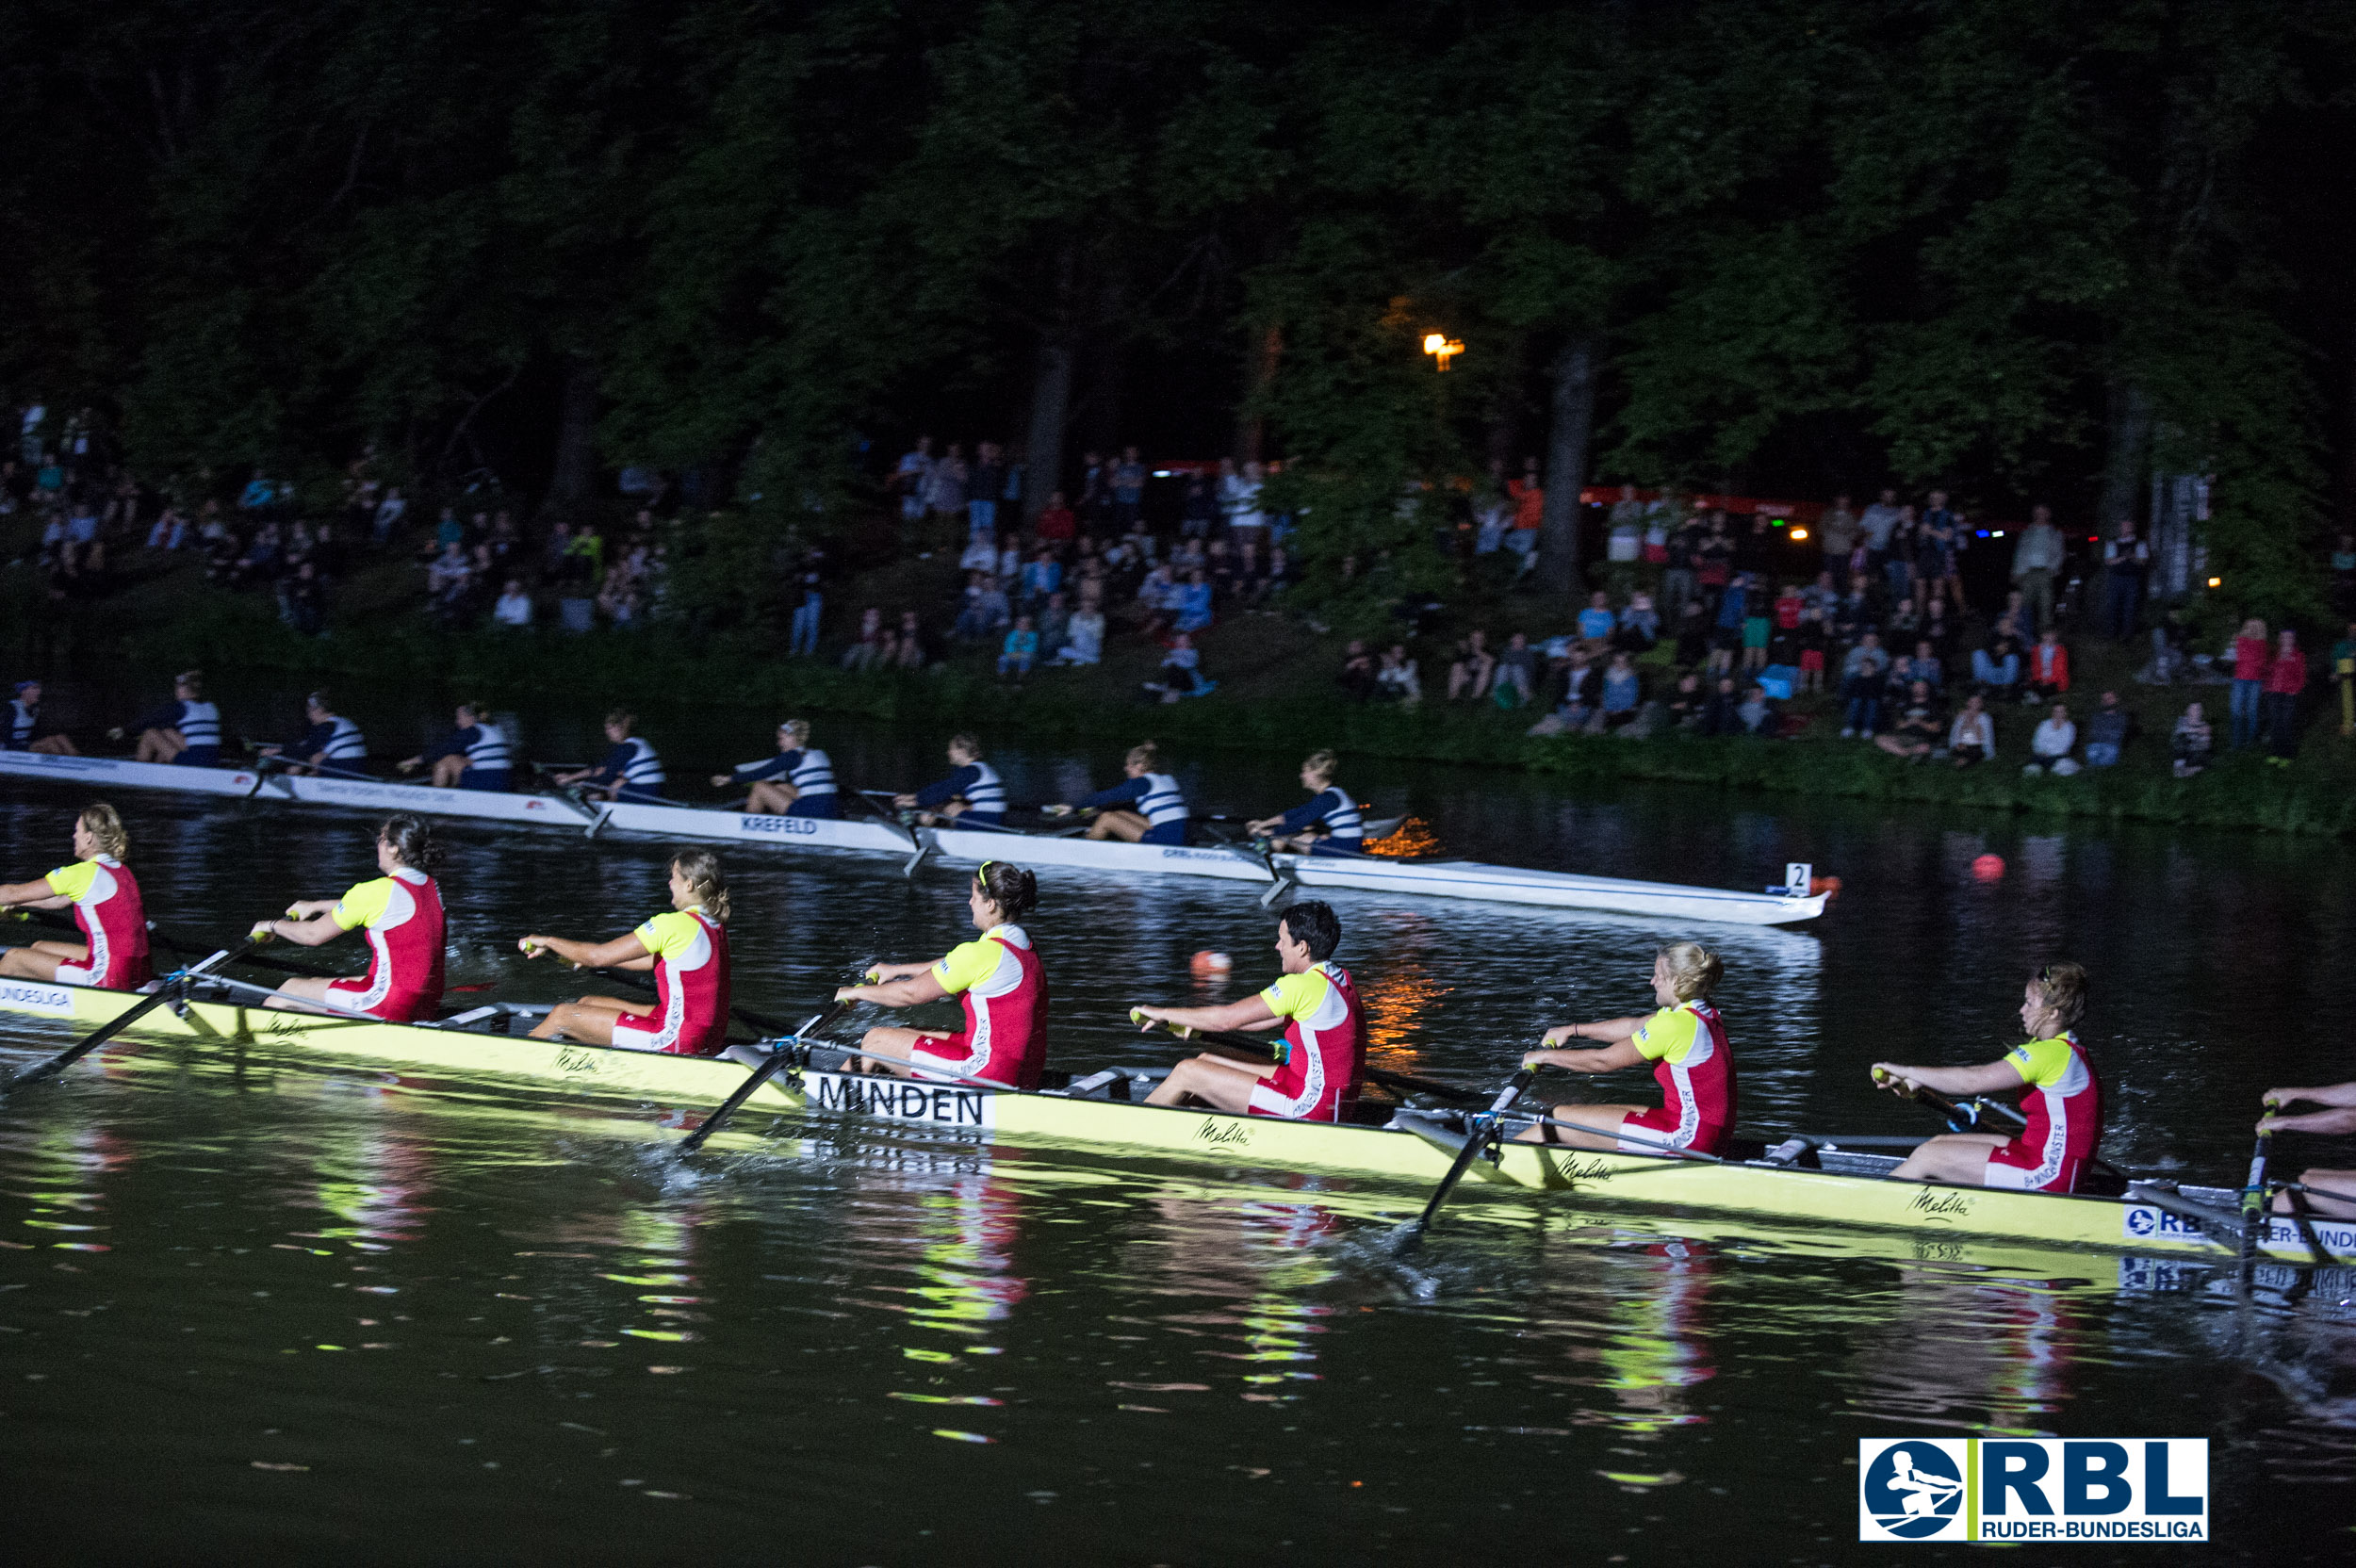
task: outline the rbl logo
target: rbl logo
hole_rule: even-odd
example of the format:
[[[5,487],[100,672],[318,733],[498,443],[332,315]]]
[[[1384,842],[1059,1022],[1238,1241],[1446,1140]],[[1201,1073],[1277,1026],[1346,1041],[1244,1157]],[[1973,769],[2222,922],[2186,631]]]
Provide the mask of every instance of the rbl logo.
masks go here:
[[[1945,1540],[2001,1542],[2188,1542],[2208,1540],[2208,1456],[2205,1439],[1884,1439],[1859,1441],[1859,1540],[1882,1542]]]

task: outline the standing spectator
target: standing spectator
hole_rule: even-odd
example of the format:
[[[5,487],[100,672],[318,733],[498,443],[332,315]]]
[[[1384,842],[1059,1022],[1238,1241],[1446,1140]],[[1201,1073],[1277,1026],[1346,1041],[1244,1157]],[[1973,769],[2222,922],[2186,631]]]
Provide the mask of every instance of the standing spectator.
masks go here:
[[[1525,458],[1522,476],[1508,482],[1507,490],[1514,508],[1512,528],[1506,543],[1520,558],[1516,575],[1527,573],[1535,563],[1539,533],[1544,518],[1544,494],[1539,476],[1539,461],[1534,455]]]
[[[375,508],[371,527],[371,534],[374,544],[380,547],[386,546],[399,529],[407,510],[408,503],[400,487],[388,487]]]
[[[1968,545],[1965,517],[1949,507],[1945,491],[1933,491],[1917,531],[1918,591],[1925,603],[1939,598],[1943,587],[1959,614],[1963,606],[1958,557]]]
[[[1839,577],[1849,571],[1849,559],[1856,547],[1859,533],[1859,522],[1850,506],[1850,497],[1845,493],[1836,497],[1831,506],[1823,513],[1818,521],[1818,541],[1824,567]]]
[[[912,525],[922,521],[925,512],[927,483],[934,462],[931,435],[920,435],[912,449],[903,454],[896,464],[892,482],[899,497],[899,513],[904,524]]]
[[[927,508],[935,516],[953,517],[966,514],[969,469],[964,460],[960,444],[952,443],[931,467],[925,482]]]
[[[1889,547],[1884,555],[1883,569],[1889,598],[1893,605],[1905,602],[1912,596],[1918,526],[1915,510],[1910,504],[1899,507],[1896,523],[1890,531]]]
[[[1211,482],[1199,471],[1188,478],[1182,504],[1181,531],[1184,537],[1198,539],[1208,538],[1219,513],[1219,499]]]
[[[2337,543],[2328,558],[2331,577],[2331,601],[2335,610],[2342,615],[2356,614],[2356,532],[2342,531],[2337,537]],[[6,506],[5,498],[0,498],[0,506]]]
[[[2341,720],[2340,732],[2344,737],[2356,735],[2356,621],[2350,621],[2345,636],[2331,649],[2330,659],[2335,683],[2339,693]]]
[[[1636,487],[1631,483],[1621,486],[1620,498],[1611,508],[1608,518],[1607,562],[1615,564],[1633,563],[1639,560],[1642,551],[1645,509],[1637,497]]]
[[[1700,597],[1689,597],[1683,604],[1676,632],[1675,661],[1678,665],[1689,668],[1703,665],[1710,659],[1710,626]]]
[[[2232,647],[2233,674],[2230,695],[2231,747],[2236,751],[2255,743],[2260,733],[2261,699],[2268,678],[2271,657],[2266,622],[2256,617],[2246,620]]]
[[[993,442],[984,441],[977,445],[975,462],[970,473],[966,505],[970,535],[977,539],[994,537],[999,498],[1006,478],[999,447]]]
[[[1955,765],[1959,768],[1995,760],[1996,748],[1992,716],[1987,710],[1984,698],[1976,693],[1968,697],[1949,732],[1948,748]]]
[[[2121,704],[2116,692],[2108,691],[2102,694],[2096,713],[2090,716],[2086,728],[2085,760],[2089,768],[2108,768],[2118,763],[2134,728],[2134,714]]]
[[[1868,553],[1866,569],[1869,573],[1880,571],[1885,566],[1892,536],[1901,519],[1902,513],[1895,489],[1884,488],[1877,501],[1868,507],[1859,518],[1859,531]]]
[[[2030,652],[2027,663],[2027,692],[2023,701],[2034,699],[2049,700],[2067,694],[2070,688],[2070,662],[2068,651],[2060,643],[2057,629],[2048,627]]]
[[[2105,634],[2122,642],[2134,635],[2136,628],[2150,557],[2149,545],[2138,537],[2134,518],[2122,517],[2112,539],[2104,545],[2102,560],[2106,569],[2102,619]]]
[[[2285,767],[2297,753],[2299,744],[2298,719],[2299,700],[2308,678],[2306,660],[2293,629],[2280,631],[2275,654],[2267,668],[2264,695],[2265,717],[2271,754],[2268,762]]]
[[[2034,760],[2023,766],[2023,775],[2037,776],[2049,770],[2057,776],[2069,776],[2078,772],[2080,765],[2070,754],[2075,747],[2077,731],[2066,704],[2054,703],[2047,718],[2035,728],[2032,740]]]
[[[1797,662],[1800,673],[1798,691],[1805,694],[1820,694],[1823,690],[1828,640],[1824,608],[1811,601],[1803,608],[1793,639],[1797,651]]]
[[[1220,482],[1219,501],[1226,516],[1230,541],[1239,546],[1248,543],[1256,547],[1267,542],[1268,517],[1261,505],[1266,472],[1257,461],[1244,463],[1239,474],[1227,466]]]
[[[1695,552],[1701,534],[1698,519],[1688,516],[1668,532],[1664,545],[1661,602],[1668,625],[1675,628],[1681,624],[1685,607],[1695,592]]]
[[[2059,530],[2052,523],[2050,507],[2040,503],[2032,508],[2031,520],[2015,544],[2010,578],[2035,617],[2035,628],[2041,631],[2053,624],[2053,584],[2065,560],[2065,543]]]
[[[1031,617],[1025,614],[1017,618],[1004,638],[996,670],[1002,678],[1011,673],[1019,678],[1025,678],[1030,674],[1038,653],[1039,638]]]
[[[1737,575],[1720,593],[1714,624],[1710,667],[1714,674],[1725,676],[1732,667],[1736,650],[1744,645],[1749,595],[1748,579]]]
[[[1879,633],[1868,629],[1845,657],[1842,667],[1842,695],[1846,700],[1841,738],[1862,737],[1872,739],[1877,727],[1881,698],[1890,660],[1881,647]]]
[[[1112,487],[1115,522],[1124,531],[1139,519],[1147,471],[1140,459],[1138,447],[1129,446],[1123,449],[1121,459],[1112,472]]]
[[[2170,732],[2170,746],[2173,776],[2181,779],[2195,776],[2206,767],[2213,749],[2213,730],[2205,716],[2201,702],[2189,702]]]

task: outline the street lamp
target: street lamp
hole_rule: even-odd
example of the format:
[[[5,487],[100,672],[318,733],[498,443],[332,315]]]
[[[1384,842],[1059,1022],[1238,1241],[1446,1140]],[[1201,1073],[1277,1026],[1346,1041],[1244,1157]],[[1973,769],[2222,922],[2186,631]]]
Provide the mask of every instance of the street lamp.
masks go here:
[[[1425,335],[1422,343],[1422,351],[1435,358],[1438,370],[1444,373],[1448,368],[1449,360],[1465,350],[1462,340],[1448,338],[1438,333]]]

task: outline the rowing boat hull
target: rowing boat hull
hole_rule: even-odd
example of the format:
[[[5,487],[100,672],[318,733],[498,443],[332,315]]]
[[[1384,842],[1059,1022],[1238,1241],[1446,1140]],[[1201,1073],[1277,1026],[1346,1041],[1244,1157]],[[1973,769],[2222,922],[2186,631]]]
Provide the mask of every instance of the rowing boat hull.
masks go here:
[[[1245,881],[1266,885],[1275,880],[1268,866],[1243,851],[1206,847],[1154,845],[1070,838],[1036,837],[966,829],[940,828],[923,830],[937,854],[945,861],[976,864],[990,859],[1015,858],[1028,868],[1062,868],[1124,874],[1168,874]]]
[[[1343,888],[1430,897],[1458,898],[1629,914],[1667,920],[1753,924],[1786,924],[1821,916],[1829,895],[1748,894],[1729,890],[1596,877],[1462,861],[1411,861],[1366,858],[1281,856],[1277,863],[1304,888]]]
[[[1465,1188],[1576,1195],[1585,1200],[1903,1233],[1920,1249],[1971,1239],[2219,1260],[2224,1254],[2189,1225],[2149,1204],[2119,1200],[1933,1186],[1829,1172],[1506,1144],[1497,1162],[1476,1161]],[[1448,1168],[1450,1151],[1412,1132],[1234,1116],[1222,1113],[813,1071],[764,1084],[747,1108],[829,1115],[934,1136],[1072,1150],[1094,1157],[1149,1154],[1243,1168],[1268,1167],[1428,1186]],[[321,1057],[516,1079],[604,1098],[702,1106],[715,1104],[744,1082],[744,1069],[724,1060],[663,1055],[461,1030],[397,1024],[197,1002],[181,1017],[158,1008],[133,1031],[197,1040],[263,1043]],[[90,1025],[108,1021],[141,1000],[136,994],[101,988],[0,981],[0,1010]],[[2296,1262],[2314,1260],[2307,1239],[2288,1220],[2276,1219],[2263,1250]],[[2315,1237],[2327,1252],[2356,1257],[2356,1223],[2315,1222]]]
[[[679,840],[752,844],[796,849],[826,849],[908,857],[917,847],[910,834],[879,822],[769,815],[687,807],[618,803],[600,810],[600,829]]]
[[[439,789],[425,785],[294,776],[278,773],[134,762],[116,759],[64,757],[12,751],[0,753],[0,776],[14,776],[51,783],[95,787],[140,789],[386,812],[399,811],[498,823],[564,826],[578,831],[589,824],[590,815],[565,798],[536,794]]]

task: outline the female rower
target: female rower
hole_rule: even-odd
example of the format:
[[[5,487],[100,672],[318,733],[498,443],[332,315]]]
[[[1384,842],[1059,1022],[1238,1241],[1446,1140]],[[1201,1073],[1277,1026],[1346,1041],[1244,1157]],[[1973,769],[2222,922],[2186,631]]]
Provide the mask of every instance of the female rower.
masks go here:
[[[990,826],[1002,825],[1006,807],[1006,786],[997,772],[984,760],[981,743],[972,733],[959,733],[948,743],[947,755],[955,769],[950,775],[916,792],[896,796],[893,804],[900,808],[920,808],[924,813],[919,820],[927,826],[945,821]]]
[[[1157,745],[1149,742],[1132,748],[1123,763],[1127,781],[1089,795],[1075,804],[1052,805],[1043,808],[1046,815],[1064,816],[1076,810],[1099,812],[1086,834],[1090,841],[1115,839],[1133,843],[1183,845],[1186,842],[1189,812],[1177,779],[1159,769]]]
[[[2327,1135],[2356,1133],[2356,1082],[2318,1087],[2282,1087],[2266,1090],[2267,1113],[2257,1125],[2260,1133],[2293,1131]],[[2356,1170],[2319,1168],[2303,1169],[2297,1180],[2308,1191],[2277,1193],[2273,1200],[2274,1212],[2289,1214],[2306,1211],[2335,1217],[2356,1217]],[[2284,1116],[2279,1107],[2303,1102],[2329,1107],[2325,1110]]]
[[[1175,1106],[1191,1098],[1224,1111],[1319,1122],[1346,1120],[1355,1103],[1364,1066],[1365,1039],[1362,1011],[1349,972],[1330,961],[1342,934],[1335,912],[1322,901],[1292,904],[1280,918],[1275,945],[1282,972],[1276,982],[1250,998],[1215,1007],[1182,1008],[1138,1007],[1135,1012],[1147,1021],[1203,1031],[1261,1030],[1283,1025],[1286,1049],[1281,1060],[1254,1064],[1207,1054],[1179,1063],[1148,1098],[1149,1104]]]
[[[367,972],[360,978],[307,977],[285,980],[266,1004],[305,1011],[359,1012],[397,1023],[433,1020],[439,1007],[444,988],[444,906],[433,874],[443,855],[425,821],[410,813],[395,813],[381,823],[375,840],[376,861],[384,876],[353,886],[340,899],[303,901],[290,906],[286,917],[256,923],[250,933],[257,941],[282,938],[306,947],[320,946],[356,929],[365,929],[371,956]],[[304,1007],[305,1002],[330,1004],[328,1007]]]
[[[830,760],[825,752],[809,747],[811,727],[806,720],[793,719],[778,726],[777,757],[738,766],[731,773],[712,776],[712,782],[716,788],[752,786],[744,809],[758,814],[833,819],[840,815]]]
[[[2098,1152],[2102,1120],[2100,1083],[2072,1032],[2083,1013],[2088,979],[2083,967],[2064,962],[2049,966],[2027,982],[2020,1016],[2030,1038],[1995,1062],[1967,1067],[1917,1067],[1877,1061],[1871,1070],[1875,1084],[1909,1099],[1917,1088],[1952,1096],[1974,1096],[2027,1089],[2026,1125],[2018,1135],[1962,1133],[1935,1135],[1889,1174],[1895,1179],[2059,1193],[2073,1192]]]
[[[508,741],[501,729],[492,723],[488,706],[480,702],[462,702],[456,707],[454,730],[428,751],[396,764],[404,775],[425,765],[432,767],[431,781],[435,788],[507,792],[512,789],[513,758]]]
[[[57,756],[76,756],[81,754],[72,739],[61,731],[51,730],[44,732],[40,714],[42,693],[41,682],[35,678],[16,682],[13,698],[5,712],[0,712],[0,750],[13,750]]]
[[[1353,796],[1333,782],[1338,760],[1331,750],[1318,750],[1303,760],[1300,776],[1301,786],[1312,792],[1312,800],[1283,813],[1247,824],[1247,831],[1254,835],[1276,834],[1270,847],[1316,856],[1355,854],[1363,850],[1364,837],[1360,808]]]
[[[1045,974],[1027,931],[1013,923],[1037,906],[1036,880],[1032,872],[992,860],[979,868],[968,891],[972,923],[982,935],[934,962],[878,965],[872,972],[877,982],[838,989],[835,1000],[868,1002],[897,1009],[957,995],[965,1013],[964,1029],[952,1033],[885,1025],[868,1030],[859,1046],[870,1066],[899,1076],[939,1078],[923,1070],[924,1063],[936,1063],[956,1069],[958,1076],[1023,1089],[1037,1089],[1044,1065],[1049,995]]]
[[[367,741],[356,723],[336,713],[326,692],[313,692],[306,699],[306,730],[299,739],[285,746],[270,745],[260,748],[262,755],[285,757],[287,772],[302,774],[323,772],[342,776],[358,776],[368,763]]]
[[[0,977],[127,989],[139,988],[150,978],[148,934],[139,885],[123,861],[128,852],[127,834],[114,807],[99,801],[85,808],[75,823],[72,841],[75,860],[32,882],[0,887],[0,906],[40,908],[72,907],[85,942],[46,940],[0,952]]]
[[[202,672],[191,670],[175,677],[173,700],[139,718],[128,727],[140,733],[134,758],[135,761],[210,767],[219,763],[222,731],[219,707],[203,698]],[[126,731],[121,728],[110,731],[110,738],[120,740]]]
[[[730,961],[726,924],[731,912],[729,896],[719,857],[709,849],[693,849],[675,854],[668,868],[672,910],[652,917],[628,934],[598,944],[535,933],[519,938],[518,948],[531,959],[548,952],[579,968],[654,971],[657,996],[652,1004],[593,994],[552,1008],[532,1036],[667,1054],[712,1056],[724,1048],[730,1013]]]
[[[635,714],[618,708],[609,711],[602,727],[611,746],[605,758],[595,767],[556,776],[554,782],[560,785],[583,784],[589,792],[611,800],[660,804],[664,800],[662,792],[666,776],[652,743],[634,735]]]
[[[1551,1106],[1549,1119],[1520,1134],[1521,1140],[1638,1153],[1661,1152],[1661,1146],[1713,1154],[1736,1120],[1736,1077],[1725,1021],[1708,999],[1724,972],[1721,959],[1695,942],[1678,941],[1659,948],[1650,979],[1658,1010],[1650,1014],[1557,1026],[1544,1036],[1545,1048],[1525,1054],[1523,1065],[1547,1065],[1593,1074],[1652,1063],[1664,1098],[1661,1106],[1567,1103]],[[1587,1048],[1561,1049],[1567,1038],[1596,1042]]]

